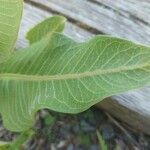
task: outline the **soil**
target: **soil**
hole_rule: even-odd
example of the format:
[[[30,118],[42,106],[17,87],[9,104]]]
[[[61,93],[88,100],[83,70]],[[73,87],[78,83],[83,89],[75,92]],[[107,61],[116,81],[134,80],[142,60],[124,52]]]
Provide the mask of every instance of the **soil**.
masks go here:
[[[95,108],[91,108],[91,109],[82,113],[76,115],[62,114],[49,111],[45,110],[40,111],[37,115],[37,122],[35,126],[36,134],[31,140],[27,142],[22,146],[22,150],[98,150],[102,149],[97,137],[96,130],[100,133],[103,138],[103,140],[107,146],[109,150],[150,150],[150,136],[146,135],[143,133],[138,131],[119,121],[111,116],[107,113],[99,109]],[[10,132],[4,129],[2,124],[2,120],[0,120],[0,141],[11,141],[15,139],[18,135],[18,134]]]

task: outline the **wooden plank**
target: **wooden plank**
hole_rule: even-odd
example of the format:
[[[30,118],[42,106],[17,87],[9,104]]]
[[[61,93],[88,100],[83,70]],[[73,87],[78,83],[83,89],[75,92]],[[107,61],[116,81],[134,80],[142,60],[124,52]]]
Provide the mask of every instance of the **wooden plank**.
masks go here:
[[[68,0],[57,0],[25,0],[28,1],[37,3],[42,6],[46,6],[44,7],[51,10],[51,11],[58,12],[62,14],[63,14],[69,18],[76,20],[85,25],[95,29],[98,32],[102,32],[106,34],[110,34],[116,36],[126,38],[135,41],[143,43],[148,44],[150,43],[150,26],[144,23],[137,19],[130,18],[129,16],[124,17],[123,15],[120,15],[125,11],[123,10],[118,9],[117,13],[111,9],[109,9],[106,7],[92,3],[88,1],[84,0]],[[150,21],[150,17],[148,14],[145,19]],[[150,3],[147,3],[148,6],[150,6]],[[139,13],[142,12],[141,10]],[[118,3],[113,3],[116,4]],[[143,11],[143,6],[142,9]]]
[[[145,133],[150,135],[150,115],[148,110],[150,106],[149,100],[148,98],[149,96],[146,98],[147,97],[142,95],[146,93],[146,89],[145,92],[138,95],[137,96],[138,91],[135,91],[135,92],[132,96],[131,93],[122,97],[118,97],[117,101],[115,96],[114,98],[116,99],[112,99],[113,97],[105,99],[100,103],[96,106],[103,109],[108,112],[115,117],[129,125],[130,125],[140,133],[145,132]],[[131,98],[131,102],[130,99],[127,98]],[[137,100],[135,99],[138,98]],[[126,101],[126,105],[125,103]],[[127,107],[128,106],[130,107]]]
[[[137,127],[138,122],[139,123],[138,128],[150,134],[150,130],[148,127],[150,124],[150,96],[150,88],[148,87],[143,89],[125,93],[117,96],[114,96],[110,99],[99,104],[104,109],[105,109],[117,117],[123,120],[132,125]],[[24,37],[27,31],[36,24],[42,20],[52,15],[53,14],[49,11],[45,10],[47,11],[42,10],[38,5],[37,8],[32,6],[28,4],[25,4],[25,9],[22,22],[21,29],[18,42],[17,47],[24,47],[28,44]],[[69,22],[66,24],[65,34],[73,38],[80,41],[83,41],[89,38],[94,35],[91,33],[86,31],[87,27],[86,30],[80,28],[79,25],[74,25],[73,23]],[[146,42],[146,37],[145,40]],[[132,122],[131,120],[132,117]]]
[[[143,132],[143,130],[146,134],[150,134],[150,87],[147,87],[145,88],[133,91],[127,92],[123,94],[115,96],[110,97],[112,98],[108,98],[97,105],[99,107],[105,110],[114,116],[118,118],[124,122],[132,126],[136,129]]]
[[[124,15],[123,16],[131,19],[132,20],[138,21],[146,24],[150,24],[150,19],[148,19],[150,16],[149,17],[150,11],[150,0],[141,0],[143,1],[139,0],[116,0],[115,2],[112,0],[87,0],[89,1],[96,4],[102,6],[100,7],[104,7],[108,9],[112,9],[112,11],[116,11],[116,13],[120,13],[120,15]]]

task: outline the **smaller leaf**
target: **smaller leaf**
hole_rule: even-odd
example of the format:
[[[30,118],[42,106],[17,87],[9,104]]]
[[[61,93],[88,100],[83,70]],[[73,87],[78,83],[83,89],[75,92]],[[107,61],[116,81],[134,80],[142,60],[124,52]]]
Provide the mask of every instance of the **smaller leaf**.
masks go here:
[[[44,121],[45,125],[50,126],[51,126],[55,123],[56,119],[56,118],[50,115],[47,115],[44,119]]]
[[[51,35],[56,32],[62,32],[65,26],[66,18],[65,18],[61,16],[54,16],[52,17],[47,19],[40,23],[35,27],[28,32],[27,35],[27,39],[29,40],[30,44],[31,44],[40,40],[47,35],[47,36]]]
[[[11,143],[7,142],[0,141],[0,150],[8,150],[10,146],[10,144]]]

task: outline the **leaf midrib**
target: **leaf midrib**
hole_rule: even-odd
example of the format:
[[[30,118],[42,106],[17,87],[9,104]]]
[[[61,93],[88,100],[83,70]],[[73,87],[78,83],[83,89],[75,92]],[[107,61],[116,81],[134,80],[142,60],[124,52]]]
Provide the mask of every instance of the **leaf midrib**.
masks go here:
[[[75,79],[87,77],[91,77],[96,76],[108,74],[117,73],[121,72],[134,70],[139,69],[146,68],[144,67],[149,67],[150,65],[149,63],[146,63],[141,65],[125,66],[113,69],[100,69],[90,72],[86,71],[88,72],[76,73],[70,74],[50,75],[27,75],[23,74],[7,73],[1,73],[0,76],[0,80],[8,79],[11,80],[11,79],[15,80],[32,81],[45,81],[58,80]]]

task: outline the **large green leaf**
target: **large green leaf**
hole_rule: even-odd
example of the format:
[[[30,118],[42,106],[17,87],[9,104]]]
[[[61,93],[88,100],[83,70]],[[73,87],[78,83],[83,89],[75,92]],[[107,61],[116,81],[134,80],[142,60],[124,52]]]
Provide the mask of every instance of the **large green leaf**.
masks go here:
[[[87,109],[106,97],[126,91],[142,87],[142,86],[150,84],[150,48],[145,46],[139,45],[122,39],[105,36],[97,36],[89,41],[84,43],[78,43],[63,35],[58,33],[51,34],[48,34],[39,41],[36,42],[26,49],[17,52],[5,62],[2,63],[0,67],[0,112],[2,115],[4,121],[4,125],[9,129],[15,131],[22,131],[26,130],[32,126],[34,122],[34,115],[39,109],[48,108],[55,111],[67,113],[78,113]],[[39,33],[40,27],[38,31]]]
[[[17,38],[18,31],[20,23],[22,12],[22,10],[23,0],[0,0],[0,61],[1,63],[6,56],[7,56],[11,53]]]

